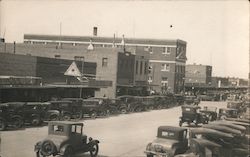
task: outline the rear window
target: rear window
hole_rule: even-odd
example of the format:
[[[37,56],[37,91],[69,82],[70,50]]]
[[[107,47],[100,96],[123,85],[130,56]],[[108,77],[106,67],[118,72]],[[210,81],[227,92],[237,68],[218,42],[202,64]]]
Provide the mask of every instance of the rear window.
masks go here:
[[[164,130],[160,132],[160,137],[168,139],[175,139],[176,135],[176,133],[175,132],[167,131]]]

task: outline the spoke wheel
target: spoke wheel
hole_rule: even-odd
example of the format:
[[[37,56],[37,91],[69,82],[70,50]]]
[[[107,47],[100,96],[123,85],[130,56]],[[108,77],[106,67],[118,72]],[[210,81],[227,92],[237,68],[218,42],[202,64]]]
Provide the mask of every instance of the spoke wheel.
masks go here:
[[[33,117],[32,121],[31,122],[32,125],[34,126],[38,126],[40,123],[40,118],[36,117]]]
[[[90,153],[91,157],[96,157],[98,153],[99,149],[99,147],[97,143],[95,143],[92,147],[90,151]]]
[[[21,118],[22,117],[15,117],[13,118],[12,119],[12,124],[14,128],[21,128],[23,124],[23,122]]]

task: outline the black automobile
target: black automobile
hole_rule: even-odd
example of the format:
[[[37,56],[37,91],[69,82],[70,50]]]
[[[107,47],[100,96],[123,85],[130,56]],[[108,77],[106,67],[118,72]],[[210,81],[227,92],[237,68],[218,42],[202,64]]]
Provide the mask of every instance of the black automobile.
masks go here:
[[[184,105],[180,108],[182,108],[182,116],[180,118],[179,122],[179,126],[182,126],[183,123],[187,122],[189,126],[192,123],[194,123],[196,126],[201,123],[203,124],[207,124],[209,120],[208,116],[205,114],[200,112],[200,108],[201,109],[199,106],[188,105]]]
[[[199,111],[201,112],[208,116],[209,117],[209,121],[213,121],[217,120],[217,107],[205,106],[204,107],[202,110]]]
[[[65,120],[76,119],[80,119],[82,115],[82,109],[80,105],[71,101],[61,100],[59,101],[50,101],[48,102],[46,118],[48,120]]]
[[[233,118],[238,118],[239,114],[238,116],[238,110],[233,108],[220,108],[219,110],[218,119]]]
[[[6,103],[0,104],[0,131],[2,131],[6,129],[7,127],[18,128],[22,127],[23,123],[23,118],[20,111],[23,106],[26,103],[22,102],[8,102],[10,103]]]

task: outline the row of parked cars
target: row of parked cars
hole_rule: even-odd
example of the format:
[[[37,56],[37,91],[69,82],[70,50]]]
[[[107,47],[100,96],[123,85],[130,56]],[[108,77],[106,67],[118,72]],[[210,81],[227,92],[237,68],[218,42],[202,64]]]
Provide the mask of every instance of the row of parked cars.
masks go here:
[[[116,114],[123,114],[135,112],[150,111],[148,110],[161,109],[168,108],[184,104],[185,99],[182,95],[146,96],[132,96],[127,95],[121,96],[115,99],[99,98],[90,98],[86,99],[78,98],[65,98],[58,100],[54,101],[42,102],[12,102],[4,103],[0,104],[0,130],[5,130],[6,127],[19,128],[26,124],[30,124],[34,126],[40,125],[45,121],[53,121],[66,120],[66,121],[74,119],[76,120],[88,117],[93,118],[102,117],[111,115]],[[189,103],[190,98],[186,98]]]
[[[199,128],[189,128],[182,127],[164,126],[160,126],[157,131],[157,138],[148,144],[146,148],[145,153],[148,157],[158,156],[175,157],[249,157],[249,152],[250,144],[249,146],[250,139],[250,135],[249,133],[250,129],[250,125],[249,121],[231,118],[231,119],[210,122],[206,124]]]

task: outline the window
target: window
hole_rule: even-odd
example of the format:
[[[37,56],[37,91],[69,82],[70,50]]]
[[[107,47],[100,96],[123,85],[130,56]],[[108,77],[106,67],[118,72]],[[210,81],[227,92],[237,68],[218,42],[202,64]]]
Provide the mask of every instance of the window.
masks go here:
[[[84,56],[74,56],[74,60],[79,61],[84,61]]]
[[[151,83],[153,80],[152,76],[149,76],[148,78],[148,82]]]
[[[168,85],[168,78],[166,77],[162,77],[162,79],[161,83],[162,87],[167,87]]]
[[[138,61],[136,61],[136,74],[138,74]]]
[[[169,64],[163,63],[165,64],[162,64],[161,72],[162,71],[169,71],[170,69],[170,68]]]
[[[53,128],[52,128],[54,132],[58,132],[61,133],[59,132],[63,133],[64,131],[64,126],[60,125],[53,125]]]
[[[81,130],[82,130],[80,125],[72,125],[71,132],[74,133],[80,133],[81,135]]]
[[[108,63],[108,58],[103,58],[102,61],[102,67],[107,67]]]
[[[141,60],[140,67],[140,74],[142,74],[143,68],[143,62]]]
[[[147,62],[145,62],[144,67],[144,74],[147,74],[148,69],[148,65]]]
[[[163,50],[162,54],[170,54],[171,49],[169,48],[171,47],[164,47]]]

